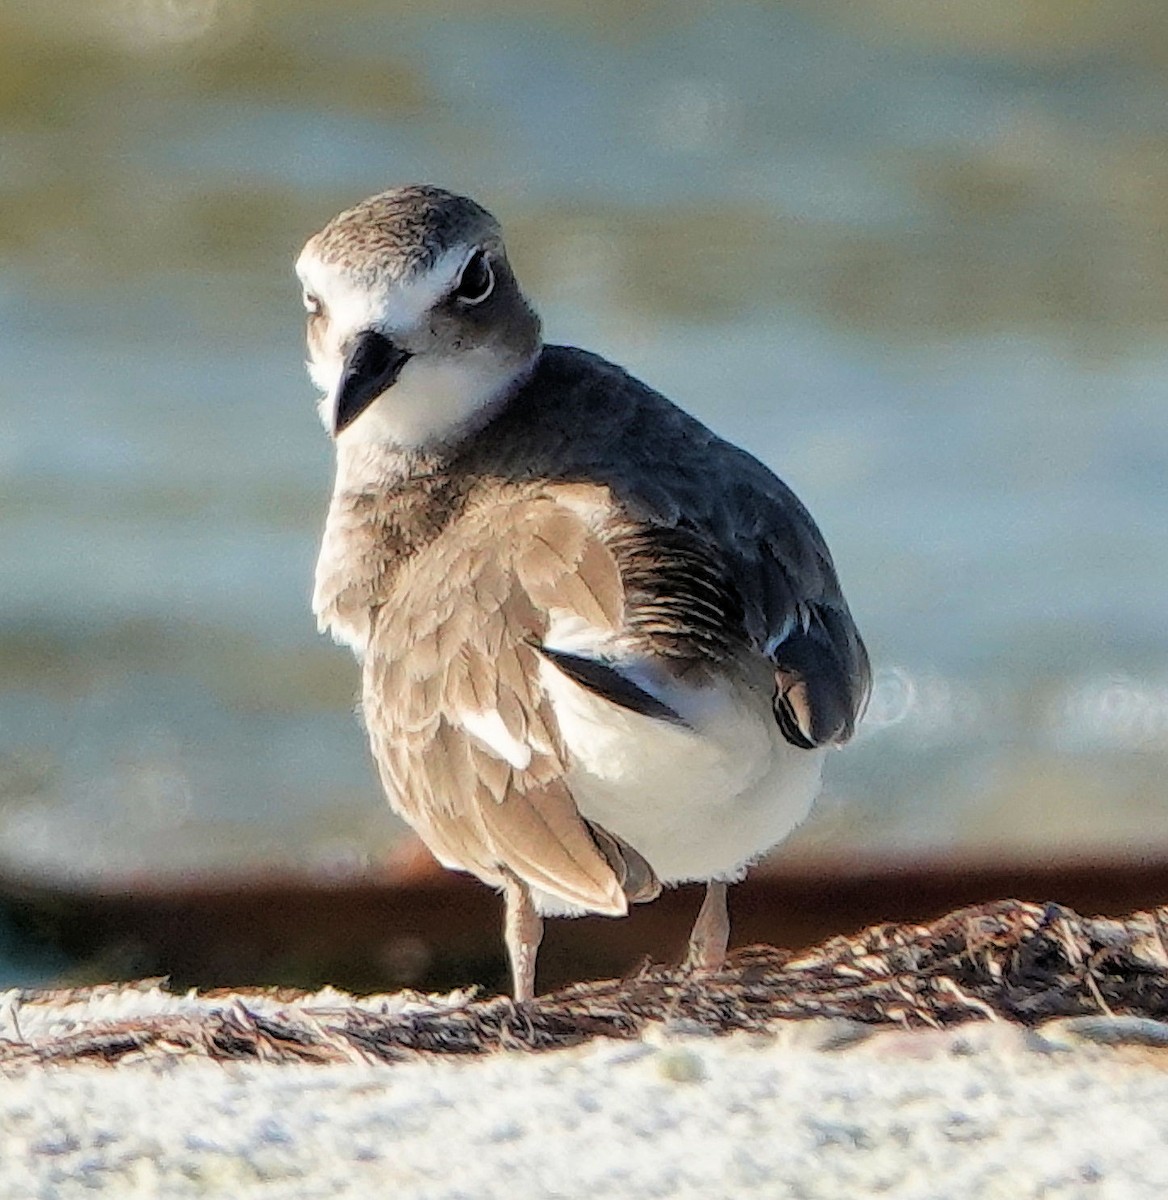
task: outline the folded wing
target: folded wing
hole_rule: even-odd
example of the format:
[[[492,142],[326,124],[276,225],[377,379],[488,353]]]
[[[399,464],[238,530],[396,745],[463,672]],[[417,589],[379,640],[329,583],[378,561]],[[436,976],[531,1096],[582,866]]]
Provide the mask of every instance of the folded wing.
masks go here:
[[[667,650],[676,629],[695,631],[707,652],[717,653],[720,645],[748,645],[775,664],[775,713],[785,736],[796,745],[812,746],[843,742],[852,736],[871,687],[868,655],[842,593],[829,550],[813,519],[792,491],[755,457],[723,440],[642,384],[622,374],[618,379],[629,401],[621,410],[620,440],[635,449],[628,462],[613,471],[609,482],[636,526],[630,561],[646,563],[644,585],[627,576],[631,621],[659,627],[659,644]],[[654,561],[673,573],[665,588],[653,577]],[[661,595],[674,610],[662,610]]]
[[[617,629],[623,617],[623,591],[615,560],[581,518],[548,499],[513,499],[479,507],[451,526],[403,568],[392,611],[387,607],[377,615],[364,666],[364,707],[373,751],[394,804],[442,862],[498,883],[502,866],[532,886],[592,911],[614,915],[626,912],[629,890],[645,890],[643,863],[623,860],[617,842],[583,822],[565,783],[565,754],[551,706],[539,683],[540,648],[552,615],[574,617],[598,629]]]

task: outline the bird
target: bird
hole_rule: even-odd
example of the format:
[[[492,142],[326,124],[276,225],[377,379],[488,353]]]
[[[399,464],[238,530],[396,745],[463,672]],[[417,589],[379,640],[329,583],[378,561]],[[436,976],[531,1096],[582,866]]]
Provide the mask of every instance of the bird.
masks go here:
[[[498,221],[475,201],[430,184],[394,187],[341,212],[308,240],[296,264],[307,314],[308,373],[320,393],[319,416],[335,443],[336,471],[316,568],[312,604],[320,629],[351,648],[361,666],[361,718],[387,799],[444,867],[472,874],[503,894],[505,939],[515,1003],[533,1000],[545,916],[620,915],[676,884],[706,884],[683,965],[693,973],[719,968],[729,946],[727,887],[801,823],[819,790],[825,753],[852,737],[870,687],[869,660],[823,537],[805,507],[771,470],[618,366],[581,348],[543,343],[540,319],[512,269]]]

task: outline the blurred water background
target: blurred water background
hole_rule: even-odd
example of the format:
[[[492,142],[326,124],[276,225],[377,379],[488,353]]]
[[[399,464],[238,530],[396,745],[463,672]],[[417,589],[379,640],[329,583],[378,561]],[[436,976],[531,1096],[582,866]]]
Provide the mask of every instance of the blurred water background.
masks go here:
[[[350,655],[317,637],[307,598],[332,461],[303,369],[302,312],[291,265],[305,237],[343,206],[393,183],[425,179],[474,194],[503,220],[517,268],[545,317],[547,337],[603,351],[760,456],[794,487],[823,526],[877,669],[877,691],[857,744],[832,759],[822,802],[785,854],[899,857],[1151,853],[1168,851],[1168,402],[1168,7],[1153,0],[1084,5],[1057,0],[722,2],[320,3],[316,0],[2,0],[0,25],[0,872],[68,883],[120,884],[165,874],[279,867],[344,876],[376,865],[401,834],[379,796],[353,710],[357,681]]]

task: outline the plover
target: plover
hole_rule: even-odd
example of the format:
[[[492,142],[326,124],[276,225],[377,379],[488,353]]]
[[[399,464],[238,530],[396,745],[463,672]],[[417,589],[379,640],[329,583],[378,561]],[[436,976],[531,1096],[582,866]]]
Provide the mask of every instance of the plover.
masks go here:
[[[309,372],[323,394],[319,412],[337,447],[336,478],[316,572],[313,606],[321,628],[351,647],[362,664],[362,708],[372,753],[389,800],[444,866],[472,873],[505,895],[505,935],[517,1001],[532,998],[543,915],[623,914],[667,885],[696,880],[707,884],[686,960],[696,969],[719,965],[728,944],[726,887],[803,820],[818,790],[826,748],[851,736],[870,683],[868,661],[823,538],[803,505],[771,471],[615,365],[582,349],[542,344],[540,321],[512,273],[497,220],[474,201],[431,186],[406,186],[377,195],[340,214],[309,240],[296,265],[308,314]]]

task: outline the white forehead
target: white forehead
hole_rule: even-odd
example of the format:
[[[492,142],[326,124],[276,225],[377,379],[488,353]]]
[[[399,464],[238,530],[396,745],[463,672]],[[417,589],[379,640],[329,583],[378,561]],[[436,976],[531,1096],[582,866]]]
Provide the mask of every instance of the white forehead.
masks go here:
[[[375,328],[385,332],[414,329],[436,304],[452,289],[475,247],[460,244],[447,250],[427,269],[400,279],[379,279],[371,283],[355,280],[338,265],[322,262],[309,245],[301,255],[296,268],[306,293],[316,296],[324,303],[331,327],[342,336],[364,329]]]

